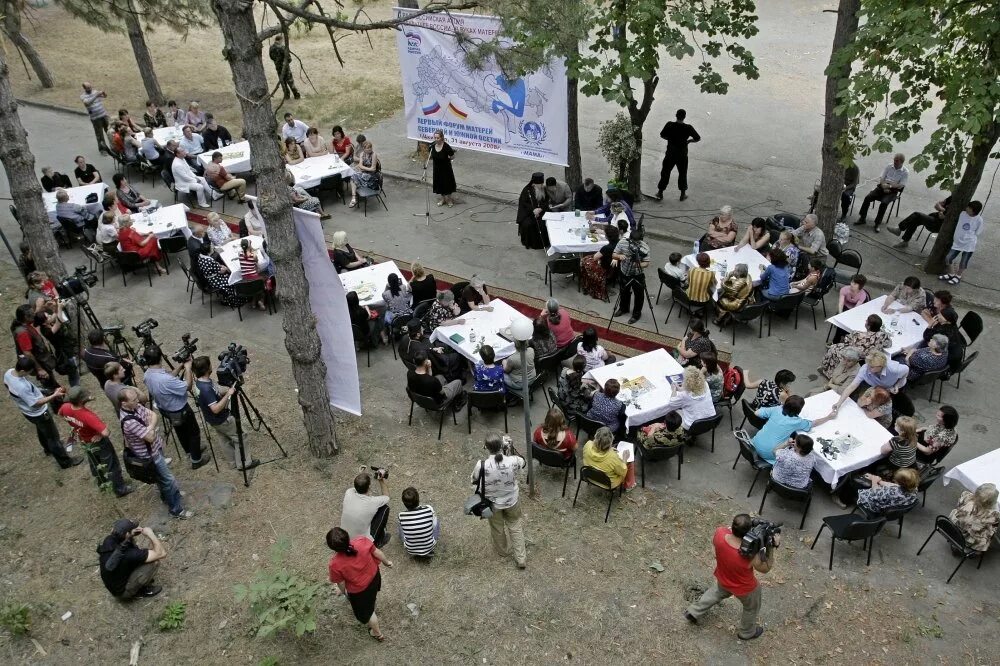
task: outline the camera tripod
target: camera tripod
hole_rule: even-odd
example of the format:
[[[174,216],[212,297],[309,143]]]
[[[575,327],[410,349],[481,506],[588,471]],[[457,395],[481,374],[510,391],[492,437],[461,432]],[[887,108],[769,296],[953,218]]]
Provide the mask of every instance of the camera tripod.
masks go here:
[[[645,274],[641,273],[635,276],[619,276],[619,287],[618,294],[614,303],[606,331],[610,331],[615,316],[618,311],[623,292],[635,282],[639,282],[642,288],[643,294],[649,307],[649,311],[657,334],[659,334],[658,326],[652,300],[646,285]]]
[[[242,377],[235,384],[235,389],[234,397],[230,404],[230,409],[236,425],[239,450],[237,460],[242,462],[242,472],[245,486],[250,487],[250,477],[248,471],[262,465],[272,463],[288,457],[288,455],[259,411],[244,390]],[[262,426],[281,452],[281,457],[276,457],[248,466],[245,445],[245,436],[243,426],[244,415],[241,415],[241,409],[245,416],[248,426],[257,433]],[[253,418],[256,417],[256,425]]]

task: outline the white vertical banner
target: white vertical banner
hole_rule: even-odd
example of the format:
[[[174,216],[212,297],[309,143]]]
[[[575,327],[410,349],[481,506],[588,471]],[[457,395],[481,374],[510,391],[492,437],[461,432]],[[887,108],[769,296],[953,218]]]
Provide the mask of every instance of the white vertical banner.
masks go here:
[[[343,286],[329,257],[319,215],[293,207],[293,218],[297,237],[301,245],[302,263],[309,286],[309,298],[312,311],[316,318],[317,331],[322,344],[321,355],[327,367],[326,383],[332,406],[356,415],[361,415],[360,385],[353,334]]]
[[[476,42],[496,38],[501,22],[497,17],[460,14],[432,13],[416,17],[402,25],[396,34],[401,68],[407,132],[409,138],[430,141],[434,131],[440,128],[451,146],[566,166],[568,157],[567,92],[567,74],[563,60],[554,60],[538,70],[515,80],[508,80],[492,58],[478,70],[471,70],[463,60],[464,52],[454,35],[461,33]],[[394,8],[396,18],[403,18],[414,13],[412,9]]]

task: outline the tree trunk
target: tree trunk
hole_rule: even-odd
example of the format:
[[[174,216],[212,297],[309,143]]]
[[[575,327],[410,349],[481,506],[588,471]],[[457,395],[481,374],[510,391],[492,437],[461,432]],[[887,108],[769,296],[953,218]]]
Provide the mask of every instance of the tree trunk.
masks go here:
[[[567,78],[568,141],[568,164],[565,170],[565,179],[570,188],[574,191],[582,184],[582,159],[580,146],[578,116],[578,78]]]
[[[641,173],[642,157],[643,135],[643,127],[641,122],[637,125],[633,120],[633,135],[636,143],[637,151],[637,155],[634,159],[630,161],[627,174],[627,188],[636,204],[641,200]]]
[[[654,100],[654,93],[658,83],[658,77],[652,73],[649,78],[643,81],[643,94],[641,103],[637,103],[633,97],[628,106],[629,117],[633,127],[633,134],[636,144],[636,157],[629,163],[628,182],[628,189],[637,204],[641,199],[641,173],[643,138],[643,128]]]
[[[253,13],[254,4],[243,0],[213,0],[212,8],[218,20],[224,40],[223,54],[229,63],[242,112],[244,130],[251,147],[259,193],[258,205],[269,229],[269,253],[275,263],[277,283],[281,300],[285,344],[291,360],[311,453],[317,457],[329,457],[337,452],[334,414],[330,405],[326,382],[327,368],[321,356],[321,343],[309,301],[309,288],[301,261],[301,248],[295,232],[291,204],[284,178],[285,170],[275,139],[277,127],[272,109]]]
[[[821,182],[816,209],[820,227],[828,239],[832,239],[834,227],[839,216],[841,195],[843,191],[844,171],[843,156],[835,145],[847,128],[847,118],[835,113],[838,95],[847,86],[851,71],[850,63],[835,68],[832,62],[837,53],[854,41],[857,31],[860,0],[840,0],[837,15],[837,20],[831,55],[831,62],[826,71],[825,112],[824,129],[821,152],[822,160]]]
[[[125,14],[125,24],[136,62],[142,80],[146,90],[147,99],[152,101],[158,106],[165,106],[166,102],[155,71],[153,61],[144,36],[144,32],[140,23],[136,16],[133,2],[129,0],[128,5],[129,12]]]
[[[41,185],[35,173],[35,159],[29,148],[26,133],[19,118],[16,99],[10,86],[8,65],[0,48],[0,159],[6,172],[14,205],[17,209],[25,240],[29,243],[37,268],[47,273],[56,281],[65,277],[66,271],[58,251],[58,247],[49,225],[49,219],[43,203]]]
[[[18,51],[26,58],[38,78],[40,85],[46,89],[54,88],[54,80],[50,71],[35,48],[21,31],[20,9],[15,2],[7,2],[2,9],[4,16],[4,32]]]
[[[941,274],[946,272],[945,258],[951,248],[959,215],[968,206],[978,187],[991,152],[1000,138],[1000,119],[994,117],[993,121],[975,141],[968,156],[962,178],[953,191],[951,201],[945,212],[945,217],[934,244],[923,267],[926,272],[932,274]]]

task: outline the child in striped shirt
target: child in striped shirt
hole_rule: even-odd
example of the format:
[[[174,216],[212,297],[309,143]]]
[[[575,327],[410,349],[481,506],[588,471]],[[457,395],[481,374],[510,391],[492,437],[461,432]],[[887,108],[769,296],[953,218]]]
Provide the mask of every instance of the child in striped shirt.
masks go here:
[[[402,501],[407,510],[398,513],[398,524],[399,534],[405,549],[410,555],[420,557],[427,557],[432,555],[440,535],[440,523],[431,505],[421,505],[418,491],[412,487],[408,487],[402,493]]]

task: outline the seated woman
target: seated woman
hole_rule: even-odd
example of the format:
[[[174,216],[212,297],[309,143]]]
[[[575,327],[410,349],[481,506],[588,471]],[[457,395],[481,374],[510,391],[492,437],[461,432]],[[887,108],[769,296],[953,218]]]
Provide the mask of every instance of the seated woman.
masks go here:
[[[244,305],[249,299],[237,294],[233,288],[228,282],[230,272],[228,268],[211,257],[211,245],[202,245],[198,257],[198,270],[202,276],[218,295],[222,304],[233,308]]]
[[[299,164],[304,161],[305,157],[300,147],[292,137],[289,137],[284,140],[284,157],[286,164],[291,165]]]
[[[305,140],[302,145],[305,157],[308,158],[327,155],[329,151],[324,138],[319,134],[318,129],[314,127],[310,127],[307,131]]]
[[[619,432],[623,424],[622,420],[625,404],[616,398],[621,388],[619,381],[613,378],[606,381],[602,390],[593,394],[590,410],[586,414],[586,418],[599,422],[610,428],[612,432]]]
[[[207,215],[208,226],[206,233],[212,246],[216,251],[229,242],[234,239],[235,236],[230,229],[224,222],[219,214],[212,212]]]
[[[720,210],[720,214],[712,219],[709,224],[704,240],[705,246],[709,249],[718,249],[726,247],[730,247],[735,244],[738,231],[738,227],[733,216],[731,206],[723,206]]]
[[[131,213],[137,213],[142,208],[149,206],[151,202],[143,197],[139,192],[131,187],[128,181],[123,174],[117,173],[113,175],[113,180],[116,190],[115,194],[118,201],[128,209]]]
[[[583,415],[589,411],[594,390],[591,384],[583,381],[583,377],[585,372],[586,360],[583,356],[577,355],[572,358],[571,368],[564,368],[557,381],[557,394],[561,403],[565,405],[570,415]]]
[[[251,242],[247,237],[241,240],[239,256],[238,257],[240,268],[241,278],[241,282],[247,282],[260,279],[267,277],[260,272],[258,257],[257,253],[252,247]],[[264,296],[262,294],[254,304],[255,308],[262,310],[266,309],[264,301]]]
[[[567,424],[565,416],[558,406],[553,405],[546,414],[543,424],[537,427],[533,434],[533,442],[540,447],[560,451],[567,460],[573,456],[577,446],[577,440]]]
[[[805,401],[801,396],[791,395],[784,401],[783,405],[762,408],[756,410],[756,416],[768,420],[752,439],[755,448],[760,457],[773,465],[775,461],[775,450],[778,445],[786,441],[793,433],[802,432],[808,432],[813,427],[835,418],[836,412],[832,411],[822,418],[814,420],[805,419],[800,416]]]
[[[756,389],[756,394],[750,406],[755,410],[765,407],[777,406],[785,401],[790,394],[790,384],[795,381],[796,377],[790,370],[782,369],[776,373],[773,381],[769,379],[751,380],[749,372],[744,370],[745,385],[746,389]]]
[[[389,325],[397,318],[401,317],[408,320],[412,314],[412,309],[410,305],[411,295],[408,285],[395,273],[390,273],[387,279],[387,286],[382,295],[383,300],[386,304],[385,321]]]
[[[852,277],[850,284],[841,288],[838,293],[838,308],[837,312],[841,313],[864,303],[868,300],[869,294],[864,288],[867,282],[867,278],[860,273]],[[836,331],[833,339],[833,343],[841,342],[848,333],[846,330],[836,327]]]
[[[436,298],[426,316],[427,328],[432,330],[440,326],[447,326],[464,324],[465,320],[459,317],[460,313],[460,309],[456,303],[452,292],[447,290],[438,293]]]
[[[688,267],[682,261],[683,258],[680,252],[672,252],[668,258],[668,262],[664,265],[663,269],[666,274],[677,279],[682,287],[686,287],[688,276]]]
[[[927,302],[925,291],[921,286],[919,278],[912,276],[908,276],[889,293],[882,307],[882,312],[886,314],[893,312],[901,313],[920,312],[926,308]]]
[[[716,415],[716,410],[707,384],[699,369],[687,366],[684,370],[682,384],[664,408],[667,412],[678,411],[682,420],[682,426],[686,432],[695,421],[706,418],[710,418]]]
[[[798,264],[800,256],[800,250],[797,245],[794,235],[788,229],[780,233],[778,242],[772,249],[780,249],[784,255],[785,259],[785,267],[790,280],[794,277]]]
[[[827,390],[833,390],[839,393],[853,381],[861,367],[860,356],[856,350],[852,348],[847,348],[841,352],[840,356],[841,360],[840,364],[831,373],[828,380],[821,389],[817,390],[814,394],[823,392]]]
[[[737,251],[743,247],[747,246],[762,253],[766,252],[770,244],[770,235],[767,229],[765,218],[758,217],[753,219],[742,239],[735,247]]]
[[[366,258],[361,256],[348,242],[348,237],[346,231],[341,230],[333,233],[333,262],[338,272],[342,272],[349,271],[368,266],[372,263]]]
[[[468,310],[476,309],[480,306],[488,306],[490,302],[490,297],[488,293],[483,280],[476,275],[473,275],[468,285],[462,290],[461,299]]]
[[[603,366],[607,363],[613,363],[617,360],[613,355],[609,354],[598,342],[598,336],[596,330],[592,327],[588,327],[583,333],[581,342],[577,344],[577,354],[585,358],[585,364],[584,373],[589,372],[594,369]]]
[[[545,319],[541,317],[536,317],[533,322],[533,332],[532,337],[529,343],[534,350],[536,358],[542,358],[555,354],[558,350],[555,339]]]
[[[352,164],[354,155],[354,147],[349,137],[346,136],[343,129],[340,125],[335,125],[331,131],[332,138],[331,145],[332,151],[339,155],[342,160],[347,164]]]
[[[892,406],[891,395],[886,389],[879,387],[869,387],[857,401],[858,406],[862,409],[867,416],[881,424],[884,428],[888,429],[892,427]],[[839,389],[841,392],[850,381]],[[852,382],[853,377],[849,378]]]
[[[710,332],[699,318],[690,323],[690,331],[687,337],[681,341],[674,353],[674,356],[682,366],[691,365],[695,367],[700,367],[700,354],[708,352],[716,352],[715,344],[709,338]]]
[[[608,428],[602,427],[595,432],[593,440],[586,442],[583,451],[583,465],[594,468],[606,474],[610,479],[612,488],[617,488],[624,482],[628,469],[626,464],[615,448],[613,448],[614,438],[612,431]]]
[[[803,279],[790,283],[789,288],[789,293],[795,293],[804,292],[808,294],[818,287],[825,265],[824,259],[814,258],[809,261],[809,271]]]
[[[608,225],[605,231],[607,243],[597,252],[592,255],[583,258],[581,265],[581,288],[583,293],[600,300],[608,300],[608,293],[607,284],[614,271],[612,264],[612,254],[620,238],[620,233],[616,226]]]
[[[829,377],[834,369],[839,365],[843,351],[849,348],[855,350],[861,358],[866,358],[870,353],[889,348],[892,344],[892,338],[890,334],[882,329],[883,321],[879,315],[873,314],[866,319],[864,331],[848,333],[841,342],[831,345],[825,354],[819,371],[825,376]]]
[[[871,487],[858,491],[857,506],[869,517],[879,516],[889,512],[904,509],[915,504],[918,500],[917,491],[919,483],[919,475],[916,469],[908,468],[895,470],[891,481],[887,481],[873,474],[866,475],[871,482]]]
[[[263,216],[255,202],[247,199],[248,212],[243,216],[243,223],[241,226],[241,235],[250,235],[262,237],[266,242],[268,237],[266,226]],[[245,226],[246,234],[242,233]]]
[[[945,369],[948,364],[948,338],[940,333],[932,336],[927,346],[915,349],[908,349],[905,354],[905,363],[910,368],[907,378],[907,382],[913,382],[929,372],[934,372]]]
[[[709,387],[713,402],[717,402],[722,399],[724,391],[724,376],[718,364],[717,355],[714,351],[702,352],[699,356],[701,367],[701,371]]]
[[[682,425],[682,419],[679,413],[674,410],[666,414],[663,422],[657,422],[639,429],[637,436],[639,444],[645,449],[664,448],[672,448],[688,443],[688,437]]]
[[[877,466],[878,473],[885,478],[889,478],[895,470],[915,467],[917,447],[916,420],[912,417],[900,416],[895,421],[894,428],[897,434],[881,447],[881,453],[889,458]]]
[[[959,440],[955,428],[959,419],[959,415],[956,409],[948,405],[943,405],[937,410],[935,423],[929,427],[917,429],[917,458],[919,462],[930,463],[934,457],[943,450],[951,447]]]
[[[534,349],[530,347],[526,341],[515,341],[515,353],[504,360],[502,364],[505,375],[504,380],[508,389],[519,393],[525,383],[529,384],[536,379],[536,373],[534,364],[535,356]],[[522,367],[520,351],[525,347],[525,366]]]
[[[505,374],[502,365],[495,364],[495,352],[491,345],[482,345],[479,352],[481,361],[475,365],[473,373],[474,379],[473,390],[481,392],[505,392],[506,388],[504,380]]]
[[[329,215],[323,209],[319,199],[311,195],[303,188],[294,184],[295,179],[291,172],[285,171],[285,177],[289,195],[293,207],[310,212],[318,214],[321,220],[329,219]]]
[[[814,442],[810,436],[800,433],[793,438],[789,438],[775,449],[775,460],[771,473],[772,480],[787,486],[801,489],[807,487],[813,470],[815,466],[815,459],[812,453]]]
[[[688,271],[688,279],[686,293],[691,303],[711,303],[713,293],[716,287],[716,273],[711,268],[711,259],[706,252],[699,252],[695,259],[698,265]]]
[[[763,297],[772,301],[777,300],[789,293],[790,285],[789,259],[781,249],[774,247],[769,252],[769,264],[761,275],[760,290]]]
[[[96,243],[102,246],[108,243],[117,242],[119,227],[116,216],[113,211],[105,211],[102,215],[95,236]]]
[[[382,314],[378,312],[360,304],[360,299],[356,291],[349,291],[346,296],[347,303],[352,325],[354,326],[354,334],[357,341],[374,347],[380,339],[383,345],[387,343],[383,326],[384,320]]]
[[[965,537],[966,543],[968,547],[981,552],[987,551],[1000,523],[1000,513],[997,509],[998,489],[992,482],[978,486],[974,492],[964,491],[959,498],[958,506],[949,515],[949,519],[957,525]]]
[[[382,177],[380,159],[374,151],[372,141],[365,141],[360,152],[353,163],[354,171],[351,181],[351,188],[352,198],[348,205],[351,209],[357,205],[357,196],[358,188],[364,188],[378,192],[382,189]]]
[[[415,307],[422,302],[435,299],[437,293],[436,280],[432,274],[427,273],[425,268],[418,262],[411,263],[411,271],[410,288],[412,295],[412,305]]]
[[[161,254],[155,234],[139,234],[132,226],[132,221],[129,215],[119,217],[119,227],[118,238],[123,252],[135,252],[143,259],[149,260],[158,273],[162,275],[165,271],[159,265]]]
[[[718,315],[714,322],[717,326],[724,327],[729,323],[734,313],[741,310],[753,301],[753,284],[749,276],[747,264],[738,264],[722,284],[717,305],[717,311]]]

